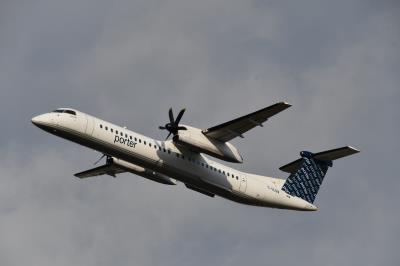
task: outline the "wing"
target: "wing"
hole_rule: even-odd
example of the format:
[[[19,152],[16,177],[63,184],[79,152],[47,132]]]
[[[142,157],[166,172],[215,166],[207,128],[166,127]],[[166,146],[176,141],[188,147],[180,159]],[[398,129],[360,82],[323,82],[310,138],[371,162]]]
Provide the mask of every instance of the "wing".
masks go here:
[[[103,175],[107,174],[108,175],[115,177],[117,173],[118,174],[126,172],[114,165],[110,164],[106,164],[102,166],[101,166],[88,170],[78,173],[73,176],[75,176],[82,179],[85,178]]]
[[[203,130],[203,134],[211,138],[216,139],[223,142],[226,142],[236,137],[241,137],[243,138],[242,134],[257,126],[263,126],[262,124],[266,121],[271,117],[280,112],[290,107],[291,105],[285,102],[281,102],[265,108],[244,116],[222,124]]]

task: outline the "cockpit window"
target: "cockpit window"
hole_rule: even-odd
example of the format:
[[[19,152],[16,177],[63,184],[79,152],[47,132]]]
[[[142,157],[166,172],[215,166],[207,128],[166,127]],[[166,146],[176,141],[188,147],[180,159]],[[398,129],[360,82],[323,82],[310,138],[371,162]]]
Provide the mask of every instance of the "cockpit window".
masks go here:
[[[56,109],[58,110],[54,110],[53,112],[58,113],[67,113],[72,115],[76,115],[76,112],[72,110],[64,109]]]
[[[67,113],[72,115],[76,115],[76,112],[71,110],[64,110],[64,113]]]

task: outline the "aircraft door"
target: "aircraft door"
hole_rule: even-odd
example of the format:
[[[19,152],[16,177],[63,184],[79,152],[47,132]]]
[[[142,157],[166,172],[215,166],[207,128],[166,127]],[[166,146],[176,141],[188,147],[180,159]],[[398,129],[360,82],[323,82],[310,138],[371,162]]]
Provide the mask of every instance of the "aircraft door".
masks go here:
[[[247,177],[244,175],[242,175],[238,178],[240,179],[239,190],[239,191],[244,193],[245,191],[246,193],[247,183]]]
[[[92,135],[93,135],[95,120],[94,122],[94,117],[87,115],[86,116],[87,121],[85,133],[91,136]]]
[[[83,133],[85,132],[87,125],[87,119],[86,115],[81,113],[77,113],[76,115],[69,115],[70,122],[71,120],[71,125],[73,126],[76,131]]]

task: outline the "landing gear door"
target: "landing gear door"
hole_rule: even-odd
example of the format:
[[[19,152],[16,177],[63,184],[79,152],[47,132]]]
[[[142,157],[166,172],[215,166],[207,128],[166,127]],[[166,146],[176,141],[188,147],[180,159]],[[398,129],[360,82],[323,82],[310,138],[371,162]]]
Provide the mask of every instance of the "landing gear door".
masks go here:
[[[240,192],[246,193],[244,192],[246,192],[247,184],[247,176],[245,175],[241,175],[239,178],[240,182],[239,187]]]

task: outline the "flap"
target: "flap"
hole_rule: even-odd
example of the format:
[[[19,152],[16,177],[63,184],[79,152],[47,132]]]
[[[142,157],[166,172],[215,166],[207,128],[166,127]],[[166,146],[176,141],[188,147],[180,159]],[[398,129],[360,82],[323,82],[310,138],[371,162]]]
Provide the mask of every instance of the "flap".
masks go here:
[[[271,117],[280,112],[290,107],[291,105],[285,102],[281,102],[252,113],[230,121],[207,129],[202,131],[206,136],[223,142],[226,142],[236,137],[241,137],[243,138],[242,134],[257,126],[260,126]]]

